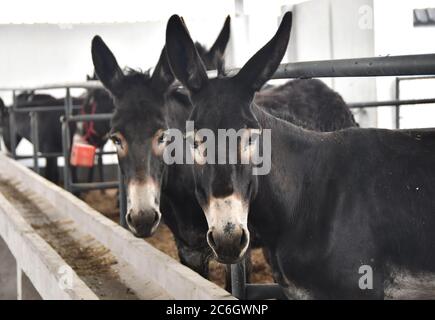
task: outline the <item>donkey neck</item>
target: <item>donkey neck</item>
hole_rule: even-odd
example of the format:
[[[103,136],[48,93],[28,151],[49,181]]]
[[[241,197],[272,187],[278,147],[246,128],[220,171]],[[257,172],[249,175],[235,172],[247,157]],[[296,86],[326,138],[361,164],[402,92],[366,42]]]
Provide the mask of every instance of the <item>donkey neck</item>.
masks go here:
[[[323,134],[303,129],[292,124],[272,116],[256,105],[252,105],[252,109],[263,129],[271,129],[271,170],[269,174],[258,177],[258,192],[256,198],[251,202],[250,222],[260,237],[272,247],[284,233],[291,232],[293,225],[302,215],[306,218],[306,213],[311,214],[310,201],[304,197],[311,194],[306,188],[312,183],[306,183],[317,170],[317,160],[321,144],[328,134]],[[302,207],[305,212],[300,212]]]
[[[172,86],[168,91],[165,96],[165,104],[167,108],[166,113],[166,117],[169,128],[176,128],[184,131],[187,120],[193,108],[188,95],[183,89],[177,86]]]

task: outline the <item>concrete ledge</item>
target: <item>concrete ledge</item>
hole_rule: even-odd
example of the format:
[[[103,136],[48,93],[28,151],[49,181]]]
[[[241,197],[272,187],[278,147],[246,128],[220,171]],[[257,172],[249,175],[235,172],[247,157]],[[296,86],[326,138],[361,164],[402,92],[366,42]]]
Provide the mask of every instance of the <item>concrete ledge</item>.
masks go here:
[[[0,234],[3,239],[14,256],[20,269],[25,272],[35,288],[43,299],[98,299],[96,295],[91,291],[77,275],[74,271],[71,271],[72,281],[73,285],[71,289],[62,289],[60,285],[62,274],[59,273],[60,268],[68,264],[33,230],[33,229],[21,216],[20,212],[17,211],[1,193],[0,196]]]
[[[129,263],[134,269],[152,279],[163,289],[176,299],[235,299],[229,293],[178,262],[150,245],[141,239],[135,238],[131,233],[107,218],[70,193],[48,181],[20,164],[0,153],[0,173],[5,176],[20,180],[36,193],[45,199],[80,225],[83,231],[91,235],[105,246],[109,248],[116,257]]]

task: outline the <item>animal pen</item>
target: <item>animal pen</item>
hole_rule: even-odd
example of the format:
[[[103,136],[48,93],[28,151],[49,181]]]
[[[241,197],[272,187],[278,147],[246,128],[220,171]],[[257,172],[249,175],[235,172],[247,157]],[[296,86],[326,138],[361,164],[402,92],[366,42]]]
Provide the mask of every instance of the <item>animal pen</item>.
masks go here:
[[[231,266],[232,295],[152,247],[140,239],[136,239],[124,228],[126,207],[125,188],[121,174],[118,181],[83,183],[72,183],[69,163],[71,134],[68,126],[70,122],[110,120],[112,114],[73,115],[73,110],[79,106],[73,106],[70,90],[74,88],[101,88],[98,80],[84,83],[67,83],[28,88],[1,88],[12,92],[14,100],[13,106],[10,111],[11,151],[13,160],[0,154],[0,175],[2,182],[0,193],[0,234],[16,259],[19,298],[25,297],[22,287],[24,278],[28,278],[43,299],[100,299],[104,298],[169,299],[175,298],[190,299],[259,299],[284,298],[280,288],[277,284],[254,284],[246,283],[245,266],[244,262]],[[435,54],[415,55],[305,62],[281,64],[273,79],[337,77],[369,77],[396,76],[396,99],[389,101],[374,101],[349,104],[352,109],[386,107],[395,107],[395,126],[400,129],[400,106],[435,103],[435,98],[406,100],[400,99],[400,82],[431,78],[435,73]],[[55,110],[63,110],[62,125],[63,154],[46,154],[39,152],[36,138],[33,154],[24,157],[16,155],[14,113],[30,111],[32,137],[38,137],[38,124],[34,115],[38,112],[49,112]],[[112,222],[75,197],[70,192],[94,189],[105,189],[119,187],[120,203],[120,226]],[[16,92],[26,90],[38,91],[49,89],[65,89],[65,102],[63,106],[52,106],[23,109],[16,109]],[[88,252],[89,256],[95,255],[95,267],[104,268],[102,274],[97,275],[81,267],[79,262],[61,252],[59,242],[64,230],[75,230],[69,236],[68,245],[79,247],[83,242],[92,243],[91,247],[94,251]],[[64,190],[39,176],[38,157],[64,157],[65,164],[63,168]],[[63,266],[70,266],[74,287],[62,288],[58,285],[61,276],[57,271]],[[37,199],[43,218],[36,218],[31,208],[25,206],[29,199]],[[14,161],[23,158],[33,158],[33,172]],[[118,261],[117,269],[112,268],[110,261]],[[230,75],[238,70],[229,70]]]

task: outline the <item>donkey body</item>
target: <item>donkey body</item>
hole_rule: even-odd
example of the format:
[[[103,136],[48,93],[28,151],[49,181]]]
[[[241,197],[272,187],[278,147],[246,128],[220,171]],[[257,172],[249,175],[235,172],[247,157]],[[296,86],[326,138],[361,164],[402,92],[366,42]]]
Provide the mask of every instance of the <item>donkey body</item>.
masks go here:
[[[272,267],[279,283],[291,298],[338,298],[355,299],[384,297],[384,286],[393,274],[393,266],[413,272],[435,272],[435,167],[435,130],[404,130],[398,131],[352,128],[331,132],[319,132],[303,129],[268,113],[254,101],[254,95],[275,72],[286,50],[291,26],[291,14],[287,13],[275,36],[232,78],[208,79],[186,27],[177,15],[168,21],[166,44],[169,61],[175,75],[189,90],[194,108],[190,118],[201,129],[205,128],[215,132],[219,129],[247,129],[250,136],[252,132],[261,132],[260,140],[265,139],[264,130],[271,129],[271,171],[265,175],[253,175],[254,164],[213,164],[198,161],[193,167],[196,196],[208,222],[207,240],[218,260],[225,263],[234,263],[242,258],[250,243],[248,224],[253,227],[270,253]],[[249,136],[245,144],[239,143],[237,152],[244,157],[251,157],[244,149],[266,151]],[[368,287],[361,283],[361,268],[369,271],[372,282]],[[193,153],[205,142],[199,134],[194,134]]]

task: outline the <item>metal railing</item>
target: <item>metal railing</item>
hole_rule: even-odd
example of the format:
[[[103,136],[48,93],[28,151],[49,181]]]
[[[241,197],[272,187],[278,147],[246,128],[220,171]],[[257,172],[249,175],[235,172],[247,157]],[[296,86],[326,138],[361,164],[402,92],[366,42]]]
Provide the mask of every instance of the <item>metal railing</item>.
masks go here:
[[[85,82],[77,82],[37,86],[33,87],[14,87],[10,88],[6,87],[0,88],[0,91],[12,91],[13,103],[9,110],[9,122],[11,150],[10,151],[13,158],[17,160],[22,159],[33,159],[33,168],[35,172],[40,173],[39,162],[39,158],[56,157],[64,157],[63,177],[65,190],[72,192],[100,189],[119,188],[120,218],[121,225],[126,226],[125,221],[126,196],[124,187],[119,185],[122,179],[118,178],[118,181],[98,182],[83,183],[73,182],[71,176],[71,167],[69,162],[71,149],[71,134],[69,126],[70,122],[91,121],[106,121],[111,119],[113,114],[75,115],[73,111],[79,109],[81,105],[74,105],[71,93],[71,89],[91,89],[102,88],[100,81],[87,81]],[[37,118],[37,113],[46,112],[58,112],[63,110],[63,115],[60,119],[62,127],[62,152],[58,153],[45,153],[39,151],[39,128]],[[17,92],[30,91],[51,90],[54,89],[61,89],[65,90],[64,105],[40,105],[32,107],[18,107],[17,98]],[[16,113],[29,113],[30,119],[30,127],[33,150],[32,155],[17,155],[16,152],[17,143],[16,138]],[[98,150],[95,155],[99,156],[116,154],[116,151],[106,151]],[[120,176],[120,170],[117,175]]]

